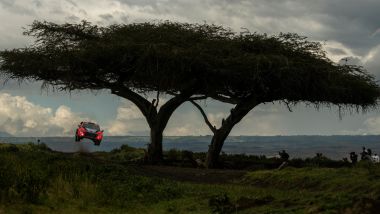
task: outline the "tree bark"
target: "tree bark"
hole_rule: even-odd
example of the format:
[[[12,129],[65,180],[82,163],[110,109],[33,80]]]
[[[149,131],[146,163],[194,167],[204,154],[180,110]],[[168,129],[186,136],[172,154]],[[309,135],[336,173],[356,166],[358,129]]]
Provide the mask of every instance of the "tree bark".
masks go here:
[[[251,98],[252,99],[247,99],[237,104],[231,111],[230,115],[222,122],[222,126],[214,132],[212,140],[208,150],[206,161],[206,168],[214,168],[218,167],[218,160],[223,146],[226,139],[230,133],[232,129],[245,115],[249,113],[249,111],[259,104],[259,102]]]
[[[217,168],[218,166],[218,159],[223,146],[225,140],[228,136],[230,132],[232,129],[232,127],[223,126],[215,132],[212,138],[211,143],[209,146],[208,153],[207,152],[206,167],[208,168]]]
[[[151,130],[150,135],[151,133],[151,141],[148,147],[149,160],[153,163],[160,163],[163,159],[163,148],[162,144],[163,138],[163,132],[171,116],[176,109],[190,98],[192,94],[190,93],[184,92],[174,97],[169,100],[164,104],[163,104],[158,112],[150,116],[149,122],[148,122]]]
[[[156,126],[157,127],[151,127],[150,134],[150,143],[148,146],[148,158],[149,162],[154,163],[158,163],[163,160],[163,151],[162,147],[163,135],[163,129],[160,128]]]

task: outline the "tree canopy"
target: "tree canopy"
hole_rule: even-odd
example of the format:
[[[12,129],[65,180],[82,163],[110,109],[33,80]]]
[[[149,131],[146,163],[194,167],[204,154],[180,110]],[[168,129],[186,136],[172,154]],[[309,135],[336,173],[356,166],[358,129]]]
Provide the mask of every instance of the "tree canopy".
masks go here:
[[[367,107],[375,104],[379,90],[372,76],[368,75],[363,68],[353,65],[341,65],[331,62],[326,56],[320,43],[307,41],[305,37],[294,34],[280,34],[275,36],[246,32],[238,34],[224,27],[205,24],[191,24],[170,22],[144,23],[100,27],[85,21],[79,24],[59,24],[35,21],[24,34],[36,38],[35,43],[30,47],[0,52],[2,70],[13,78],[42,80],[65,90],[82,89],[106,89],[116,85],[121,85],[143,92],[157,90],[171,94],[175,94],[187,87],[187,83],[196,83],[195,94],[203,94],[225,102],[236,103],[238,99],[253,95],[263,101],[285,100],[293,102],[306,101],[317,103],[329,103]]]
[[[278,35],[270,35],[247,32],[235,33],[231,29],[216,25],[179,23],[170,21],[149,23],[138,23],[103,26],[97,26],[85,21],[78,24],[62,24],[36,21],[23,33],[36,39],[30,47],[0,51],[0,71],[10,78],[40,80],[61,90],[92,89],[110,89],[112,93],[130,100],[136,104],[145,116],[151,129],[152,139],[162,139],[162,133],[173,111],[184,102],[210,98],[236,105],[228,119],[227,127],[223,129],[223,137],[218,138],[223,141],[233,126],[253,108],[260,103],[278,101],[295,104],[299,102],[306,102],[318,105],[334,105],[366,109],[377,106],[377,100],[380,95],[379,87],[373,77],[360,66],[337,64],[328,59],[321,43],[309,41],[304,37],[291,33],[282,33]],[[157,111],[159,94],[168,94],[173,97]],[[157,92],[157,98],[151,102],[141,95],[148,92]],[[217,129],[212,129],[215,134]]]

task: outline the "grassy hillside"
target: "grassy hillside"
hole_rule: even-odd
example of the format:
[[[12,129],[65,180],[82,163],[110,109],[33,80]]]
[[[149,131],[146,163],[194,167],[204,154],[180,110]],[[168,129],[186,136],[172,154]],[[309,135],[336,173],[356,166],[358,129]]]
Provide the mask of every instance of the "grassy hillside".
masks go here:
[[[143,154],[142,150],[133,149],[125,146],[110,153],[80,154],[82,153],[67,154],[50,151],[46,146],[29,144],[16,146],[7,144],[0,144],[0,213],[213,213],[371,213],[378,212],[380,208],[380,167],[372,164],[361,163],[354,167],[330,168],[311,167],[297,168],[290,167],[280,171],[276,170],[261,170],[248,172],[242,177],[228,181],[224,179],[212,184],[207,184],[200,179],[195,182],[177,181],[186,179],[176,179],[175,175],[189,175],[189,170],[195,176],[204,176],[205,180],[209,175],[210,170],[198,169],[186,169],[178,167],[170,167],[173,176],[162,176],[158,174],[140,170],[144,167],[136,164]],[[228,173],[223,170],[217,170],[212,173]],[[148,168],[154,170],[160,166]]]

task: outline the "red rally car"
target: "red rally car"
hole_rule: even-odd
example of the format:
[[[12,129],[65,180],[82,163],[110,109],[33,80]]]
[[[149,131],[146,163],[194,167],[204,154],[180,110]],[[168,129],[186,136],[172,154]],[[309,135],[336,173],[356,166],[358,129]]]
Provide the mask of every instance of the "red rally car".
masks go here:
[[[98,124],[90,122],[81,122],[76,130],[75,137],[75,141],[78,142],[82,139],[84,138],[91,139],[94,143],[95,145],[99,145],[103,138],[103,130],[100,130],[100,128]]]

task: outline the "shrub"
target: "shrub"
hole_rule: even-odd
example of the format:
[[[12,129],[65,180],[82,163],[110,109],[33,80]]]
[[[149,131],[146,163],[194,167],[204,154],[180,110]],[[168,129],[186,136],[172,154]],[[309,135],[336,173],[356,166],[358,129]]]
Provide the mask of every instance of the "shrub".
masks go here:
[[[235,210],[235,206],[231,203],[230,199],[225,192],[224,194],[214,196],[209,199],[209,206],[211,209],[212,213],[217,214],[226,214],[231,213]]]
[[[46,192],[48,185],[48,178],[41,169],[35,168],[31,169],[29,169],[21,171],[16,177],[15,184],[15,189],[18,194],[27,202],[33,203],[37,203],[39,200],[40,196]]]

